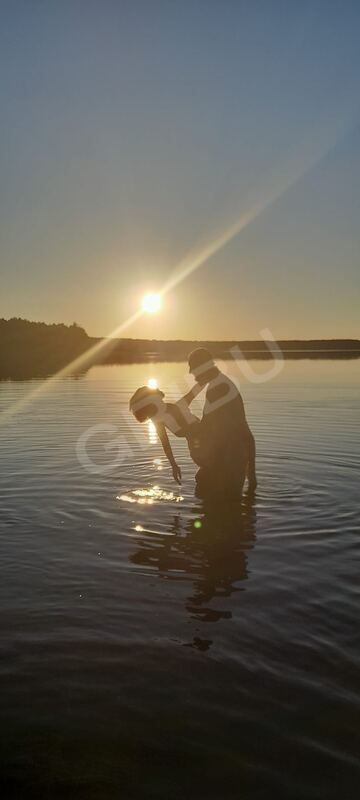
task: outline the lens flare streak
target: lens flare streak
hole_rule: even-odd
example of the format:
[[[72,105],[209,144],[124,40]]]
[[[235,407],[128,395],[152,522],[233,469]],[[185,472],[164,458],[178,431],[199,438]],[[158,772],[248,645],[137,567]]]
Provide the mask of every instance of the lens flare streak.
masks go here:
[[[161,298],[171,291],[205,263],[257,218],[264,210],[277,200],[320,161],[349,129],[354,120],[354,108],[349,115],[335,115],[336,123],[326,120],[318,130],[313,129],[310,138],[300,147],[270,175],[262,186],[250,209],[244,213],[230,226],[216,238],[198,251],[191,254],[179,264],[174,273],[159,293],[146,295],[143,299],[142,307],[107,336],[101,340],[54,375],[45,380],[41,385],[3,411],[0,417],[0,425],[6,423],[13,415],[22,410],[31,402],[53,387],[55,382],[91,365],[97,356],[110,352],[118,343],[117,338],[127,330],[145,313],[153,313],[160,308]]]

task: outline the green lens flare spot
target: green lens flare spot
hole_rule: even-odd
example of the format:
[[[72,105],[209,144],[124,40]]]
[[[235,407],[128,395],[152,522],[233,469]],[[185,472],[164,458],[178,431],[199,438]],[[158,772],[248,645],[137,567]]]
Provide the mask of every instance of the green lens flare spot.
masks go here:
[[[199,529],[202,527],[202,524],[200,520],[195,520],[194,523],[194,528]]]

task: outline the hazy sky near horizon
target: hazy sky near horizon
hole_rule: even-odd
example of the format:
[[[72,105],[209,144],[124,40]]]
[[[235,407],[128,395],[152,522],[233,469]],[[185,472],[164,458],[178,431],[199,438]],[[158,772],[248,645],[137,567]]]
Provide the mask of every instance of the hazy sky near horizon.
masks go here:
[[[135,312],[145,291],[160,289],[186,259],[201,251],[255,208],[252,221],[166,296],[161,314],[139,320],[127,333],[131,336],[170,338],[258,338],[262,329],[269,328],[276,338],[358,337],[360,224],[360,3],[347,1],[204,0],[48,0],[1,2],[0,49],[0,207],[0,317],[18,316],[49,322],[78,322],[92,335],[106,335]]]

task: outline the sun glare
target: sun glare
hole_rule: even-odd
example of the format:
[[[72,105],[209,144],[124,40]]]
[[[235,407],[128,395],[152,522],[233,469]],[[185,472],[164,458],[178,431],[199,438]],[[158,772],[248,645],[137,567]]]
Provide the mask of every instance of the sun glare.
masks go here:
[[[148,387],[148,388],[153,389],[157,389],[157,380],[154,378],[149,378],[147,383]]]
[[[144,296],[142,302],[142,309],[144,312],[152,314],[158,312],[160,309],[161,302],[159,294],[149,293]]]

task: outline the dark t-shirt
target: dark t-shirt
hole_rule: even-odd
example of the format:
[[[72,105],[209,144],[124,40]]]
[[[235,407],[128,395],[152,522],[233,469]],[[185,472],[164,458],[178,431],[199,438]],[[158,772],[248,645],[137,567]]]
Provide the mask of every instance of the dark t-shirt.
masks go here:
[[[208,436],[211,437],[218,447],[226,447],[233,443],[234,435],[237,441],[240,434],[241,438],[248,431],[243,401],[239,391],[231,379],[223,373],[219,371],[216,377],[208,384],[203,414],[202,423],[206,428]]]

